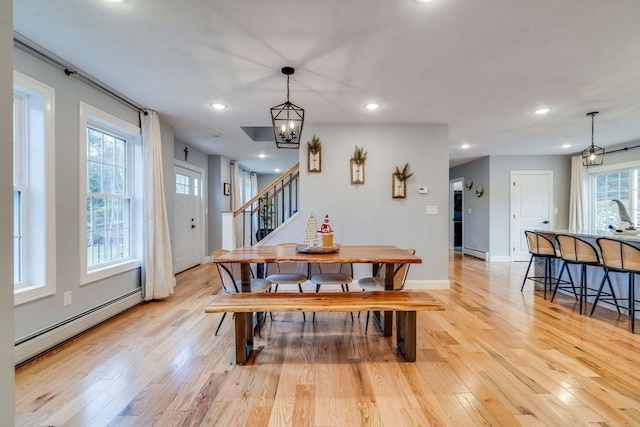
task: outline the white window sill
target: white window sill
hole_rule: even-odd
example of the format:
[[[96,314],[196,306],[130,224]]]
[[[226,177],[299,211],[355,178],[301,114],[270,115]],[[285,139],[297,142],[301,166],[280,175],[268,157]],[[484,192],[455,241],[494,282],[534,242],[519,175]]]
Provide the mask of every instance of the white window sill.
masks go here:
[[[81,283],[81,286],[94,282],[119,274],[141,267],[141,261],[138,259],[132,259],[113,265],[101,268],[95,269],[90,271],[85,274]]]
[[[14,306],[16,306],[32,301],[48,296],[55,294],[55,286],[33,286],[20,289],[14,290]]]

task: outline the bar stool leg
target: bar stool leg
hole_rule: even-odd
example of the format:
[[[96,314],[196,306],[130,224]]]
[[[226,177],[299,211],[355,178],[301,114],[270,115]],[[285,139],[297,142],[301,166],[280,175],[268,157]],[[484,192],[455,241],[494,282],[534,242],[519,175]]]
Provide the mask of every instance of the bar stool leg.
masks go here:
[[[551,278],[550,271],[551,273],[550,259],[549,257],[545,257],[545,275],[543,283],[544,287],[543,292],[543,299],[547,300],[546,299],[547,287],[547,283],[551,281],[550,276]]]
[[[630,274],[629,282],[629,310],[631,318],[631,330],[634,334],[635,324],[635,275],[632,271]]]
[[[599,288],[598,292],[594,301],[594,303],[592,309],[590,313],[590,317],[591,315],[592,317],[598,302],[605,282],[609,277],[609,270],[605,267],[604,272],[605,270],[605,273],[600,285]],[[618,311],[619,313],[619,308]]]
[[[587,312],[587,270],[587,264],[582,264],[582,292],[583,300],[584,314],[588,313]],[[583,314],[582,309],[580,313],[581,314]]]
[[[604,269],[605,273],[598,290],[598,292],[594,301],[592,309],[589,316],[593,316],[596,307],[601,295],[603,287],[604,287],[605,281],[608,282],[609,288],[617,310],[618,314],[621,314],[620,307],[611,282],[609,274],[609,269],[605,267]]]
[[[528,273],[529,273],[534,256],[531,256],[527,269],[525,273],[524,278],[521,289],[521,293],[523,291],[526,281],[528,277]]]

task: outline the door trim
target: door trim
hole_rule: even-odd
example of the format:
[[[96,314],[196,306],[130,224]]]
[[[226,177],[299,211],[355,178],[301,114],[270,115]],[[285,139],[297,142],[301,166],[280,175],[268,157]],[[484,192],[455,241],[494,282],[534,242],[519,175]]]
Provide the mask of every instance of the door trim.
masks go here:
[[[459,178],[451,179],[449,181],[449,249],[454,251],[454,225],[453,221],[454,209],[454,185],[459,182],[464,188],[464,176]],[[464,247],[464,192],[463,190],[462,203],[462,214],[463,218],[462,227],[461,234],[462,232],[462,247]]]
[[[514,189],[513,183],[516,176],[521,175],[546,175],[549,179],[550,184],[548,191],[548,214],[549,220],[548,229],[553,231],[554,227],[554,175],[553,170],[510,170],[509,190],[510,189],[509,193],[510,197],[509,206],[509,257],[511,261],[519,261],[515,259],[512,249],[516,243],[513,239],[513,235],[512,231],[515,226],[513,204],[514,197],[513,193]]]
[[[177,166],[200,174],[201,180],[201,191],[199,199],[200,225],[198,226],[205,231],[202,236],[201,236],[198,255],[201,263],[205,263],[206,261],[205,255],[206,251],[206,246],[208,239],[208,220],[205,220],[205,205],[207,202],[207,179],[206,170],[195,165],[176,159],[174,159],[173,181],[175,186],[175,167]],[[173,208],[175,211],[175,200]],[[175,248],[172,247],[172,254]],[[172,268],[175,270],[175,264]],[[173,191],[175,192],[175,187]]]

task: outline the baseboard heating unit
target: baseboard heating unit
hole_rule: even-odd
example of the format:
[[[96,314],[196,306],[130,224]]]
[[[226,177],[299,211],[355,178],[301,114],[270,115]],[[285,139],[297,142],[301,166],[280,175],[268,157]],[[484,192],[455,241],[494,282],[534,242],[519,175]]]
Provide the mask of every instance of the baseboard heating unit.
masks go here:
[[[463,249],[463,254],[467,255],[487,261],[489,260],[489,253],[487,252],[471,248],[465,247]]]
[[[141,289],[137,289],[108,302],[50,326],[25,337],[18,339],[15,343],[15,364],[17,365],[29,360],[50,349],[60,344],[124,311],[137,305],[143,301]]]

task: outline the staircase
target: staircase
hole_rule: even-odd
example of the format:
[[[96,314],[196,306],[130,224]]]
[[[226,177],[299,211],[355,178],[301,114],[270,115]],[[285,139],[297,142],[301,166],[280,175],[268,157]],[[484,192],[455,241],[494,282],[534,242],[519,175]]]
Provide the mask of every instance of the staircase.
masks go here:
[[[230,249],[237,247],[254,245],[272,232],[298,211],[299,181],[299,162],[282,174],[245,204],[233,212],[223,213],[223,248]]]

